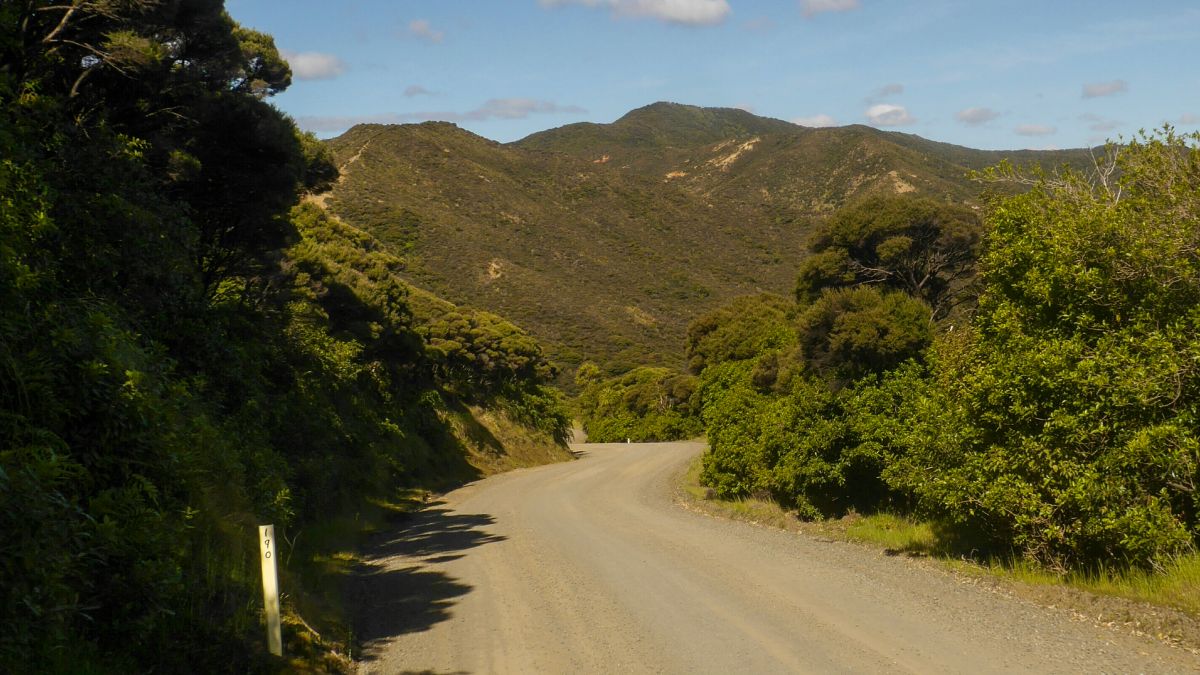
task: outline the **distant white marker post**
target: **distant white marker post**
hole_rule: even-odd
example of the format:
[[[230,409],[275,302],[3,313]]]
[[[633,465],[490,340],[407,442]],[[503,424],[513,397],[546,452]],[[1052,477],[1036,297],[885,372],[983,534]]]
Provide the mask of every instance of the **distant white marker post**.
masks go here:
[[[277,570],[276,560],[277,556],[273,525],[259,525],[260,553],[263,583],[264,603],[266,617],[268,645],[270,653],[276,656],[282,656],[282,647],[280,613]]]

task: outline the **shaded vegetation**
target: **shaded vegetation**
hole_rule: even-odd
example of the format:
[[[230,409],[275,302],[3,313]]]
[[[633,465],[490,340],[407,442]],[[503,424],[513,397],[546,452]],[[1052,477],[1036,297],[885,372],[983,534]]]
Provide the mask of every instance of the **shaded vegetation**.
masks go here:
[[[433,320],[409,308],[409,289],[395,278],[399,263],[370,239],[339,229],[311,207],[292,210],[302,192],[325,189],[337,174],[327,151],[264,100],[289,84],[291,75],[269,36],[237,26],[217,2],[7,3],[0,5],[0,564],[0,670],[83,672],[255,672],[284,667],[263,651],[255,524],[272,521],[285,542],[341,512],[357,510],[367,498],[389,498],[399,484],[444,485],[478,474],[451,422],[464,402],[505,411],[535,427],[547,447],[566,425],[560,398],[544,386],[553,373],[528,336],[492,316],[460,342],[488,356],[487,364],[449,368],[433,354]],[[285,649],[298,654],[315,640],[302,621],[288,624]],[[305,599],[304,585],[286,586],[290,617]],[[316,660],[331,649],[315,637]]]

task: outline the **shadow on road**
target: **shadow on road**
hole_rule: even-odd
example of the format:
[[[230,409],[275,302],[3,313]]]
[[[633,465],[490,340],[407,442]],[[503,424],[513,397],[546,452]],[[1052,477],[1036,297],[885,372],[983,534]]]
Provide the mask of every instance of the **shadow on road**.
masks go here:
[[[371,558],[382,558],[395,556],[418,557],[456,553],[497,541],[504,541],[504,537],[488,533],[483,528],[496,522],[492,516],[485,514],[459,514],[442,507],[443,502],[433,502],[429,506],[398,523],[397,528],[376,539],[368,552]]]
[[[357,633],[363,661],[374,661],[378,649],[389,639],[404,634],[423,631],[448,618],[456,599],[470,592],[472,587],[439,570],[426,566],[461,558],[470,550],[485,544],[503,541],[505,537],[489,533],[485,528],[495,522],[491,515],[455,513],[436,502],[425,509],[405,518],[389,531],[376,537],[364,552],[365,561],[356,570]]]

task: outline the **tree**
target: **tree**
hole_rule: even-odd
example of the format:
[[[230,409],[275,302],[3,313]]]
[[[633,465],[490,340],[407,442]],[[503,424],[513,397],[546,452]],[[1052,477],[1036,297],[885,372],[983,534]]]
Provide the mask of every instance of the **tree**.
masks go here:
[[[135,664],[118,662],[113,671],[212,670],[213,661],[191,662],[197,643],[232,635],[227,622],[237,610],[224,603],[242,582],[229,572],[246,563],[240,547],[231,547],[213,522],[231,513],[286,517],[287,485],[279,455],[269,446],[273,409],[257,397],[273,382],[250,370],[280,365],[265,315],[248,307],[259,295],[240,293],[246,303],[225,302],[210,291],[238,275],[264,289],[273,248],[287,240],[287,213],[309,168],[293,124],[262,99],[287,85],[288,71],[267,36],[239,29],[216,0],[30,0],[0,3],[0,395],[0,641],[0,669],[56,669],[53,658],[66,659],[64,670],[108,670],[70,661],[91,651],[126,654]],[[205,260],[215,259],[216,241],[231,253],[223,278],[207,284]],[[241,148],[223,149],[223,126],[236,123],[246,142]],[[250,665],[236,653],[222,655],[225,668],[245,671]],[[157,649],[169,640],[193,649]],[[209,208],[219,194],[224,215]]]
[[[818,373],[829,374],[844,380],[851,380],[873,373],[881,373],[913,358],[919,358],[931,342],[933,333],[929,309],[924,303],[901,292],[866,286],[828,290],[800,314],[798,321],[799,340],[807,362]]]
[[[759,295],[739,297],[693,321],[688,327],[686,352],[691,373],[699,375],[707,366],[731,360],[742,360],[757,357],[760,353],[794,343],[794,331],[789,320],[794,308],[794,303],[780,296],[765,293]]]
[[[870,285],[876,285],[902,291],[922,300],[930,306],[935,318],[944,318],[962,297],[959,293],[973,275],[982,237],[981,221],[972,209],[923,198],[899,195],[869,197],[840,209],[817,229],[810,244],[811,255],[801,265],[796,292],[800,302],[811,302],[819,296],[822,289]]]
[[[316,151],[299,136],[294,124],[263,100],[289,86],[292,74],[269,36],[237,25],[216,0],[76,0],[60,3],[40,1],[5,4],[0,16],[7,40],[0,40],[0,72],[10,77],[14,93],[36,98],[44,109],[69,122],[58,129],[75,148],[95,147],[97,138],[124,139],[128,147],[108,151],[136,155],[156,184],[149,192],[161,202],[160,194],[180,204],[179,214],[163,214],[151,220],[172,223],[171,239],[192,249],[190,263],[203,296],[212,299],[226,281],[237,278],[243,301],[252,297],[245,282],[265,279],[264,252],[280,248],[295,234],[285,219],[299,188],[328,182],[331,166],[328,154]],[[87,200],[87,189],[60,200],[63,205]],[[76,241],[71,245],[88,250],[86,242]],[[156,225],[151,238],[164,235]],[[72,137],[87,133],[91,142]]]

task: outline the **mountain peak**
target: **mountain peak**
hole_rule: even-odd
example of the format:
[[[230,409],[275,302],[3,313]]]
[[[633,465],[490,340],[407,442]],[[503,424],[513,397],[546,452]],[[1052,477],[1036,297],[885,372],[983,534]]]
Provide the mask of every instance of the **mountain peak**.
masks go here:
[[[673,145],[717,142],[731,138],[772,133],[799,133],[800,128],[784,121],[762,117],[738,108],[704,107],[668,102],[658,102],[631,111],[613,123],[614,127],[642,127],[652,129],[664,140],[670,139]]]
[[[533,134],[513,144],[526,150],[547,150],[572,154],[583,154],[598,149],[623,155],[627,151],[640,152],[711,145],[734,139],[743,139],[770,134],[803,134],[807,130],[781,120],[761,117],[740,109],[702,107],[662,101],[632,110],[611,124],[577,123]]]

